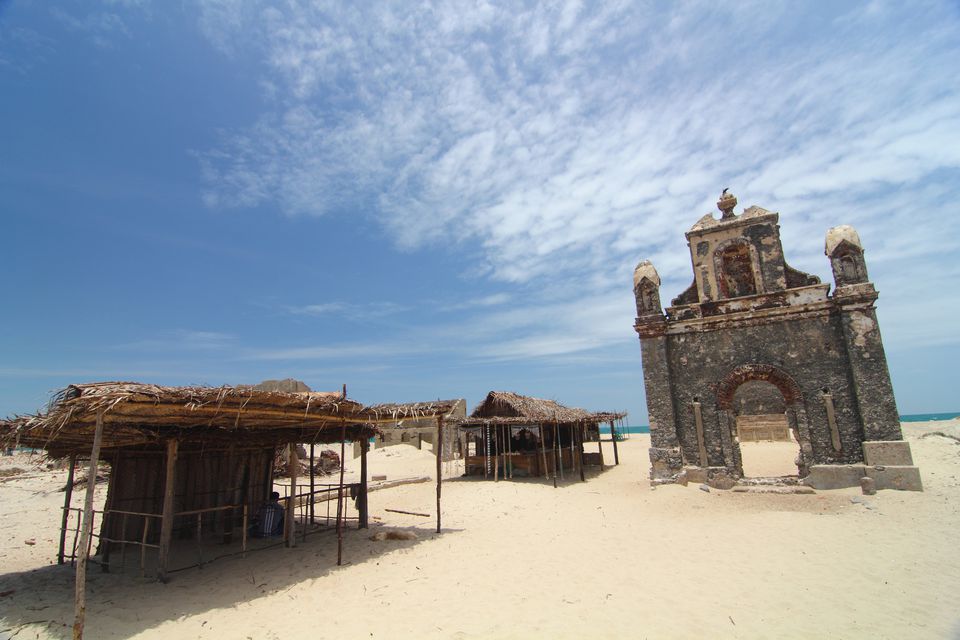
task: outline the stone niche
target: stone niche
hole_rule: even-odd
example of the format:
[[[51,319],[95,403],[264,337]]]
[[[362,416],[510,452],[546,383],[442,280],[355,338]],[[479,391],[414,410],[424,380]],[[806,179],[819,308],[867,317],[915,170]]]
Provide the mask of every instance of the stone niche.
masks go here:
[[[785,261],[779,230],[779,214],[754,206],[735,214],[737,199],[725,190],[717,204],[722,216],[705,215],[686,233],[694,280],[664,311],[661,305],[659,276],[651,261],[641,261],[633,274],[637,314],[634,327],[640,338],[644,381],[651,431],[651,480],[658,484],[706,474],[743,478],[741,439],[785,439],[797,442],[796,477],[814,488],[858,486],[861,478],[874,478],[877,488],[922,490],[920,476],[902,434],[874,305],[878,295],[867,275],[863,248],[856,231],[847,225],[828,230],[824,247],[836,285],[833,292],[815,276],[792,268]]]

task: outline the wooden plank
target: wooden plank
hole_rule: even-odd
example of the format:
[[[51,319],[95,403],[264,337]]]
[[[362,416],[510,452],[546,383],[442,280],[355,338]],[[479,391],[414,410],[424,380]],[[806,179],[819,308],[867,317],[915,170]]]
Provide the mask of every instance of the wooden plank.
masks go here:
[[[173,526],[174,510],[174,493],[176,476],[175,472],[178,450],[178,440],[172,439],[167,441],[165,484],[158,559],[157,576],[161,582],[167,582],[167,565],[169,558],[169,552]]]
[[[81,640],[83,636],[86,609],[85,604],[85,582],[87,561],[89,556],[89,547],[93,522],[93,504],[98,462],[103,432],[103,411],[97,412],[96,428],[90,458],[85,497],[79,547],[79,555],[76,571],[75,596],[75,618],[73,628],[73,640]]]

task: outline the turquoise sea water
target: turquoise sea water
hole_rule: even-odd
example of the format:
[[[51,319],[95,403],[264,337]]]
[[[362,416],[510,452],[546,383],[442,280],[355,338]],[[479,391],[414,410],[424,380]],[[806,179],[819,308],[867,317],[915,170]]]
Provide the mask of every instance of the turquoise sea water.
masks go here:
[[[619,426],[616,428],[618,433],[636,434],[649,433],[650,431],[649,426],[644,425],[642,426]],[[610,435],[610,429],[609,424],[605,426],[601,426],[601,434]]]
[[[899,416],[902,422],[915,422],[939,420],[950,420],[954,418],[960,417],[960,412],[945,412],[943,413],[911,414],[903,415]]]

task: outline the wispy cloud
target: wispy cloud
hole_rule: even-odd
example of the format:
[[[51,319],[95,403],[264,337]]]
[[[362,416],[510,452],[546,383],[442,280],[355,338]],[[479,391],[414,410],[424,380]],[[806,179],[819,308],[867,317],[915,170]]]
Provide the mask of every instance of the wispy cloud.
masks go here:
[[[374,302],[363,304],[350,303],[341,301],[329,302],[303,305],[299,306],[285,306],[284,308],[289,314],[312,316],[337,316],[352,320],[370,320],[377,319],[400,313],[406,310],[405,306],[391,302]]]
[[[185,330],[181,329],[153,337],[115,345],[114,349],[129,350],[160,351],[180,350],[191,351],[200,350],[204,351],[221,350],[234,347],[236,338],[230,334],[212,331]]]
[[[820,243],[827,227],[847,222],[859,225],[868,249],[878,254],[907,228],[909,237],[935,251],[953,246],[942,232],[945,202],[960,198],[960,78],[949,71],[960,54],[956,10],[946,3],[928,2],[922,8],[880,4],[832,7],[766,3],[665,5],[656,10],[633,4],[532,3],[522,10],[493,3],[351,6],[291,2],[280,7],[222,1],[201,3],[201,26],[213,42],[228,55],[240,42],[260,52],[274,107],[246,130],[227,133],[221,147],[200,154],[209,185],[207,203],[225,207],[277,202],[291,214],[332,215],[344,210],[369,209],[401,247],[471,242],[482,249],[480,262],[463,267],[473,275],[511,283],[592,282],[594,294],[628,286],[630,268],[642,257],[652,258],[664,278],[665,300],[682,291],[691,276],[682,231],[708,210],[721,189],[730,185],[746,203],[782,210],[787,256],[826,276]],[[503,353],[551,353],[581,342],[578,336],[555,336],[543,328]],[[932,264],[919,254],[909,268],[917,280]],[[882,277],[893,267],[883,257],[871,267]],[[583,328],[595,341],[604,341],[602,330]],[[310,313],[344,312],[321,304]]]

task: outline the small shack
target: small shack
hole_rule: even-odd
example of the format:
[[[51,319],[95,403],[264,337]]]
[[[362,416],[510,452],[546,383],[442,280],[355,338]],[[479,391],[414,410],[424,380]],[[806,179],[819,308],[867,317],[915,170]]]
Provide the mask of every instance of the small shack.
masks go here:
[[[273,541],[292,546],[314,528],[314,503],[332,498],[337,502],[336,527],[342,532],[346,498],[356,499],[358,527],[367,526],[367,487],[366,454],[370,438],[378,434],[377,424],[405,418],[434,418],[440,423],[452,404],[444,402],[364,406],[341,393],[265,391],[250,387],[172,387],[126,382],[105,382],[71,385],[54,396],[47,413],[8,422],[0,434],[0,440],[45,450],[50,457],[70,459],[58,555],[58,562],[78,561],[78,575],[90,551],[93,537],[98,537],[97,561],[108,571],[112,552],[126,556],[129,548],[138,556],[141,573],[149,566],[162,581],[171,572],[210,561],[212,549],[247,553],[250,520],[272,490],[275,452],[284,447],[289,451],[290,484],[283,501],[285,519],[282,539]],[[361,483],[344,488],[342,467],[339,484],[318,484],[313,473],[314,445],[338,443],[342,451],[345,442],[361,442]],[[88,491],[84,508],[72,507],[73,474],[78,460],[90,459],[90,477],[95,475],[98,462],[111,465],[106,500],[102,510],[92,510],[92,491]],[[310,446],[310,478],[299,479],[298,443]],[[73,543],[67,544],[72,529]]]
[[[616,425],[622,421],[627,413],[613,412],[592,413],[582,409],[567,407],[555,401],[540,399],[502,391],[491,391],[469,417],[455,422],[458,428],[458,440],[465,462],[465,475],[481,475],[485,478],[543,477],[564,478],[565,473],[578,474],[584,480],[584,465],[604,466],[600,425],[609,422],[616,464],[618,460]],[[597,442],[597,452],[586,453],[583,445],[587,442]]]

